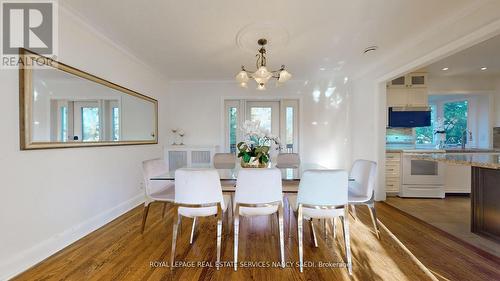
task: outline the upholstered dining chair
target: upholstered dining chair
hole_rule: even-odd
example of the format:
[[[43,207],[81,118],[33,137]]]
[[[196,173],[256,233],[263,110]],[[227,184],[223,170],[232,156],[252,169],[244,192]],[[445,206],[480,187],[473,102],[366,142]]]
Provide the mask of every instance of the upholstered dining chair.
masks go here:
[[[284,255],[283,213],[283,201],[281,173],[279,169],[273,168],[260,169],[244,168],[239,171],[237,180],[234,203],[234,229],[234,270],[237,271],[238,257],[239,221],[240,215],[244,217],[278,215],[279,235],[281,264],[283,268],[285,266]]]
[[[371,217],[375,233],[378,239],[380,237],[374,201],[374,189],[376,181],[377,167],[376,162],[365,160],[356,160],[353,164],[351,170],[350,175],[348,199],[352,214],[354,219],[357,220],[355,205],[365,205],[368,207]]]
[[[299,154],[295,153],[279,153],[277,157],[277,162],[276,167],[279,168],[295,168],[299,167],[300,163],[300,158]]]
[[[213,159],[214,168],[219,169],[231,169],[235,168],[236,164],[236,155],[232,153],[215,153]]]
[[[174,219],[172,239],[171,262],[171,269],[173,269],[176,246],[177,234],[181,221],[181,216],[193,218],[193,225],[190,240],[191,244],[193,241],[196,218],[201,217],[216,216],[217,220],[217,260],[216,267],[219,269],[221,251],[222,227],[222,217],[226,212],[230,199],[230,195],[223,195],[219,175],[217,171],[213,169],[177,169],[175,173],[175,192]]]
[[[348,272],[352,275],[352,267],[349,228],[347,209],[348,199],[348,172],[341,170],[308,170],[303,173],[299,186],[297,195],[288,197],[290,208],[292,208],[297,218],[299,261],[300,272],[303,272],[303,220],[305,219],[310,222],[311,233],[315,248],[318,247],[316,236],[312,220],[315,219],[330,219],[338,217],[341,218],[343,229]]]
[[[146,220],[148,215],[150,204],[154,202],[161,202],[165,205],[163,207],[162,218],[165,213],[166,204],[174,202],[174,194],[175,190],[174,186],[174,182],[170,181],[156,181],[150,180],[151,177],[160,175],[169,171],[166,162],[161,159],[152,159],[148,160],[142,162],[142,168],[145,186],[145,199],[141,232],[143,234],[146,222]]]

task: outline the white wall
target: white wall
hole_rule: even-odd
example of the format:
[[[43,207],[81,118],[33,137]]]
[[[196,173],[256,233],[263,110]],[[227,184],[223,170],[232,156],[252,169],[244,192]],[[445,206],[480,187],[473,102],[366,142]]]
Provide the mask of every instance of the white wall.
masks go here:
[[[266,91],[258,91],[253,89],[254,83],[250,81],[248,89],[241,89],[235,81],[205,82],[183,82],[171,83],[168,92],[169,96],[168,109],[169,118],[166,123],[168,129],[179,128],[185,131],[184,143],[188,145],[224,145],[223,110],[223,98],[263,99],[284,97],[300,99],[299,126],[299,144],[302,161],[317,163],[327,167],[336,168],[345,168],[350,166],[350,153],[348,120],[349,83],[344,83],[344,79],[335,79],[319,79],[315,81],[289,81],[283,87],[275,88],[273,83],[269,83]],[[335,87],[335,91],[331,93],[325,90]]]
[[[141,167],[141,161],[149,158],[160,157],[162,150],[161,145],[129,146],[94,148],[56,149],[33,151],[19,151],[18,92],[18,72],[14,70],[0,70],[0,81],[2,96],[0,155],[1,186],[0,207],[0,280],[7,279],[33,265],[142,202],[143,198]],[[60,46],[59,60],[67,64],[89,72],[108,80],[158,99],[160,106],[160,121],[166,117],[162,95],[166,92],[166,84],[148,68],[99,35],[96,31],[84,26],[73,16],[61,11],[59,33]],[[166,134],[166,127],[160,123],[160,140],[164,141]]]
[[[453,76],[449,77],[441,76],[429,76],[428,81],[428,87],[429,95],[454,94],[459,94],[480,93],[494,91],[496,86],[494,77],[472,76]]]

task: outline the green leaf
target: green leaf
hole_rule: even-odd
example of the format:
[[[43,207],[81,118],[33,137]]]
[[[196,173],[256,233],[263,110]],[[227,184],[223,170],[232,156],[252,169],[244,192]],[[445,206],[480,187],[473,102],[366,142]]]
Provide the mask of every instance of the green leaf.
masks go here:
[[[262,155],[262,156],[259,161],[260,163],[267,164],[269,162],[269,158],[265,155]]]
[[[244,162],[248,162],[247,163],[250,161],[251,157],[249,154],[244,154],[243,157]]]

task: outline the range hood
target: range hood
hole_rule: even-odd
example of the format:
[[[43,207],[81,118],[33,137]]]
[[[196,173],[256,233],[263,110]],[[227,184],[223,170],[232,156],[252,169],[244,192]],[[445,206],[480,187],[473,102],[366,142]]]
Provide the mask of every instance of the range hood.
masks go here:
[[[429,107],[389,107],[388,118],[389,116],[389,127],[396,128],[407,128],[422,127],[426,127],[431,125],[431,112]]]

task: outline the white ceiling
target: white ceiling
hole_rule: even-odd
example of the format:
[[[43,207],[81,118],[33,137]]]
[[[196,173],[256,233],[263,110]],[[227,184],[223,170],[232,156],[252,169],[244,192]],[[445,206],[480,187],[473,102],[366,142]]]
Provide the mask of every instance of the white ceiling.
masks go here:
[[[452,55],[430,65],[426,68],[430,75],[435,76],[500,76],[500,35],[499,35],[460,52]],[[487,70],[482,71],[481,67],[487,67]],[[450,68],[444,72],[442,69],[445,68]]]
[[[268,66],[274,70],[285,63],[295,79],[305,80],[318,76],[349,76],[364,69],[389,53],[405,41],[425,32],[450,15],[474,2],[474,0],[380,0],[376,1],[356,0],[321,0],[313,1],[293,0],[266,1],[262,0],[246,1],[224,0],[213,1],[129,0],[102,1],[98,0],[66,0],[64,4],[111,39],[154,68],[171,80],[232,80],[242,63],[251,68],[256,64],[254,56],[236,45],[236,34],[247,25],[263,22],[285,27],[289,37],[288,44],[268,57]],[[370,45],[379,45],[379,50],[366,56],[361,53]]]

